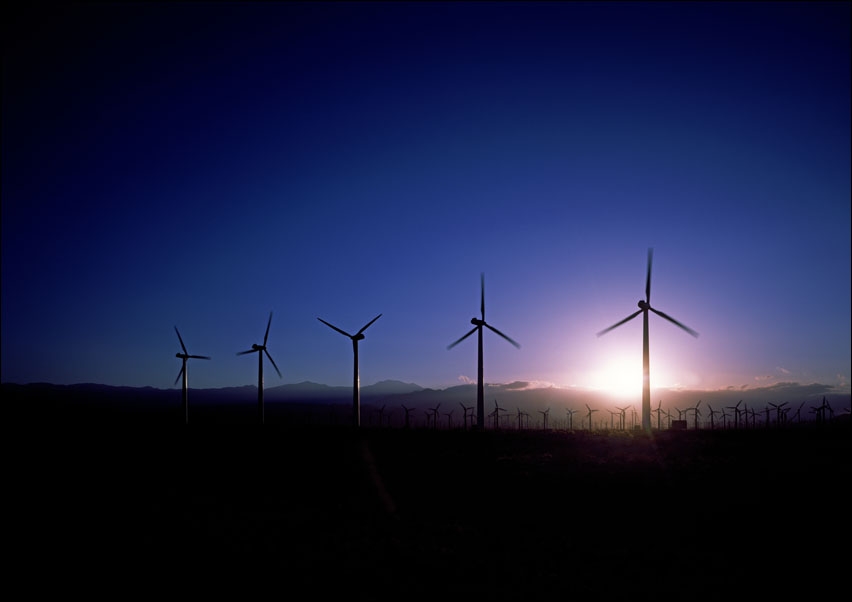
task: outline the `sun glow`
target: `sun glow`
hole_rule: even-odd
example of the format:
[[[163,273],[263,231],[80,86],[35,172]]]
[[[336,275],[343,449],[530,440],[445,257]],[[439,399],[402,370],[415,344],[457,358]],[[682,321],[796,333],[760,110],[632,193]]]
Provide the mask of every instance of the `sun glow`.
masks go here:
[[[591,376],[591,387],[621,399],[634,398],[640,398],[642,390],[642,369],[641,362],[637,362],[635,357],[624,356],[609,359],[600,370],[594,371]]]

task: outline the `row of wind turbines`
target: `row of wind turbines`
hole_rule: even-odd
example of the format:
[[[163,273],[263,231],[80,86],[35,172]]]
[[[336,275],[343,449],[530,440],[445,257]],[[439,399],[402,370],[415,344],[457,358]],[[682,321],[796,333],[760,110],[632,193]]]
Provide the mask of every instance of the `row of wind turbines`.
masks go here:
[[[704,429],[717,430],[769,428],[783,428],[808,422],[802,411],[807,401],[803,401],[797,406],[790,406],[790,402],[774,403],[770,402],[762,408],[750,407],[741,400],[734,405],[715,407],[700,400],[693,406],[682,408],[675,407],[664,409],[660,400],[657,407],[652,410],[657,431],[670,430]],[[632,431],[640,426],[636,419],[636,408],[632,405],[605,409],[610,415],[609,426],[603,418],[597,422],[593,421],[593,415],[601,410],[585,404],[586,410],[565,407],[565,420],[557,420],[553,429],[574,431],[574,414],[579,414],[578,429],[590,431]],[[513,412],[502,406],[494,398],[494,408],[487,416],[494,430],[549,430],[551,408],[534,410],[542,418],[531,426],[531,414],[519,407]],[[425,428],[430,429],[444,428],[449,429],[475,427],[472,411],[476,408],[457,402],[463,412],[459,422],[454,419],[456,409],[451,408],[440,411],[442,404],[418,412],[425,420]],[[393,418],[399,408],[404,412],[404,420],[401,426],[406,429],[415,428],[419,424],[412,415],[417,409],[403,404],[395,408],[385,405],[371,408],[370,425],[374,426],[372,416],[378,416],[378,427],[391,427]],[[812,421],[819,425],[829,422],[835,417],[835,411],[824,395],[821,404],[810,406],[807,412],[814,416]],[[851,411],[846,408],[839,413],[848,415]]]
[[[643,318],[643,379],[642,402],[642,428],[647,432],[651,431],[650,374],[649,349],[649,313],[652,312],[677,326],[694,337],[698,337],[698,333],[675,319],[650,305],[650,301],[653,248],[648,248],[645,297],[638,302],[639,309],[625,318],[597,333],[598,338],[642,314]],[[487,328],[520,350],[520,344],[487,322],[485,315],[485,286],[483,273],[481,279],[480,317],[471,318],[472,329],[447,346],[448,351],[475,333],[478,341],[476,429],[485,429],[483,332]],[[365,338],[364,332],[381,317],[381,312],[353,335],[321,318],[317,318],[321,323],[352,340],[354,363],[353,378],[353,409],[352,423],[357,429],[361,424],[358,342]],[[263,384],[263,358],[265,354],[280,377],[281,373],[268,351],[267,346],[272,317],[270,313],[262,345],[252,344],[251,349],[240,352],[236,355],[258,353],[258,413],[260,422],[264,423]],[[183,377],[182,396],[185,419],[188,423],[188,390],[187,359],[212,359],[207,356],[189,354],[176,326],[175,327],[182,351],[175,355],[182,360],[182,366],[175,383]]]

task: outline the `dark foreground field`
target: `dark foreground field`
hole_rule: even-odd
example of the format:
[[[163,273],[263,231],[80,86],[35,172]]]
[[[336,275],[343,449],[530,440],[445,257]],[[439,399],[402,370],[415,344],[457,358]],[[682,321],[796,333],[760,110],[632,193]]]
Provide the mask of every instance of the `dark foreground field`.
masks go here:
[[[840,599],[848,582],[850,561],[849,490],[850,432],[848,426],[777,431],[669,432],[650,437],[619,434],[373,430],[254,428],[177,428],[104,430],[54,427],[15,433],[7,461],[12,476],[5,496],[11,503],[8,574],[25,584],[28,595],[57,591],[117,600],[133,595],[314,599],[336,597],[397,600],[469,597],[476,600],[717,600],[729,595],[769,598],[800,595],[809,600]]]

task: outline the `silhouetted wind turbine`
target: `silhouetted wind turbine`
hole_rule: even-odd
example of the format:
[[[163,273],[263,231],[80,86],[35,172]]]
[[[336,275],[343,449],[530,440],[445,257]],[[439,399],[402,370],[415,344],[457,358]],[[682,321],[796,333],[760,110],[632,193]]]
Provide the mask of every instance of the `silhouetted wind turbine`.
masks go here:
[[[586,404],[586,406],[588,410],[589,430],[590,431],[592,431],[592,413],[599,410],[593,409],[588,406],[588,404]]]
[[[619,412],[615,410],[607,409],[607,410],[611,415],[611,419],[610,430],[614,430],[614,422],[615,416],[620,416]]]
[[[566,411],[568,420],[568,428],[569,430],[573,430],[573,414],[578,411],[573,409],[567,409],[566,407]]]
[[[176,385],[183,375],[182,390],[182,399],[185,418],[185,422],[188,423],[188,387],[187,364],[187,359],[202,359],[207,360],[212,359],[207,356],[193,355],[189,355],[177,327],[175,326],[175,331],[178,337],[183,353],[177,352],[175,357],[182,359],[182,367],[175,381]]]
[[[499,406],[496,399],[494,401],[495,405],[495,409],[489,416],[494,416],[494,425],[495,431],[499,429],[500,412],[507,412],[507,410]]]
[[[366,337],[362,333],[379,318],[383,314],[379,314],[364,326],[354,335],[351,334],[317,317],[317,319],[334,330],[344,335],[352,340],[354,359],[353,394],[353,423],[356,428],[360,426],[360,385],[359,372],[358,349],[358,341],[362,340]]]
[[[650,380],[649,355],[649,332],[648,323],[649,311],[654,313],[676,325],[694,337],[698,337],[698,333],[664,313],[654,308],[650,304],[651,273],[653,254],[653,248],[649,248],[648,252],[645,299],[638,302],[639,310],[611,326],[597,333],[598,338],[603,335],[643,313],[643,382],[642,405],[642,428],[649,433],[651,429]]]
[[[449,412],[445,412],[444,415],[447,416],[448,420],[448,429],[452,430],[452,416],[454,412],[454,410],[450,410]]]
[[[483,371],[483,326],[488,328],[498,335],[506,340],[517,348],[521,345],[486,322],[485,317],[484,284],[484,272],[481,275],[481,318],[472,318],[471,323],[475,327],[447,347],[448,350],[455,346],[475,332],[478,332],[478,363],[477,396],[477,428],[481,430],[484,426],[484,394]]]
[[[781,427],[784,416],[782,408],[790,402],[784,402],[780,404],[769,403],[769,405],[775,408],[776,412],[776,427]]]
[[[237,353],[237,355],[243,355],[258,352],[258,407],[260,422],[264,424],[263,376],[263,354],[265,353],[269,360],[272,364],[281,379],[283,378],[280,371],[268,351],[266,347],[270,329],[272,316],[272,312],[270,312],[267,326],[262,345],[253,344],[251,349]]]
[[[715,414],[720,413],[717,411],[712,409],[712,408],[708,403],[708,410],[710,413],[710,422],[711,430],[715,429]]]
[[[459,402],[463,410],[464,428],[467,429],[468,427],[468,422],[469,412],[474,408],[466,406],[463,403]],[[472,416],[470,416],[471,420],[472,423]]]
[[[699,429],[698,419],[702,412],[698,409],[701,403],[700,399],[697,404],[693,407],[687,408],[687,411],[694,411],[694,429],[697,430]]]
[[[402,405],[402,407],[405,413],[404,424],[404,428],[407,428],[406,429],[410,428],[410,413],[415,408],[407,408],[406,406]]]
[[[796,420],[797,422],[801,422],[801,418],[800,413],[801,409],[805,403],[805,401],[803,401],[798,408],[795,413],[793,420]]]
[[[625,430],[626,424],[626,410],[631,408],[630,406],[626,406],[622,408],[620,407],[616,407],[619,411],[620,430]]]
[[[441,403],[438,403],[435,407],[428,410],[432,413],[433,419],[433,428],[438,428],[438,410],[440,407]]]

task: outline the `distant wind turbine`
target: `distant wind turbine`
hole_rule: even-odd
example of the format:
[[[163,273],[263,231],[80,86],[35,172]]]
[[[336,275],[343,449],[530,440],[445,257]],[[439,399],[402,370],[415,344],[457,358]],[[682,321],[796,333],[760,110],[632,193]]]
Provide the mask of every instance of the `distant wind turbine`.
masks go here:
[[[500,412],[507,412],[507,410],[499,406],[496,399],[494,401],[495,405],[495,409],[488,415],[494,417],[494,426],[495,430],[499,429]]]
[[[543,418],[543,429],[546,430],[548,429],[548,424],[547,426],[550,408],[548,408],[548,409],[544,411],[538,410],[539,413],[542,414]]]
[[[649,352],[649,335],[648,320],[650,311],[669,321],[693,336],[698,338],[698,333],[664,313],[650,306],[651,274],[653,255],[653,248],[649,248],[648,251],[645,299],[638,302],[639,310],[611,326],[597,333],[598,338],[603,335],[643,313],[643,382],[642,405],[642,427],[644,431],[650,432],[651,426],[650,383]]]
[[[590,431],[592,431],[592,413],[598,411],[597,409],[592,409],[587,403],[586,406],[588,410],[589,430]]]
[[[661,429],[661,412],[662,414],[661,405],[661,400],[659,400],[658,405],[658,409],[654,410],[657,414],[658,431],[662,430]]]
[[[565,408],[567,409],[566,410],[568,422],[568,428],[569,430],[573,430],[573,414],[579,410]]]
[[[698,420],[701,415],[701,411],[698,409],[701,403],[700,399],[696,405],[687,409],[686,411],[694,411],[694,429],[697,430],[699,429],[699,422]]]
[[[379,314],[364,326],[354,335],[351,334],[319,318],[316,318],[329,327],[352,340],[354,359],[353,394],[353,423],[356,428],[360,427],[360,385],[359,372],[358,349],[358,341],[365,339],[363,332],[379,318],[383,314]]]
[[[189,355],[186,347],[176,326],[175,331],[178,337],[183,353],[177,352],[175,357],[182,359],[182,367],[175,381],[175,385],[183,376],[182,389],[182,400],[185,418],[185,422],[188,423],[188,387],[187,364],[187,359],[199,359],[210,360],[211,358],[207,356],[195,355]]]
[[[478,363],[477,396],[477,428],[481,430],[484,428],[484,392],[483,369],[483,326],[488,328],[517,348],[521,345],[486,322],[485,317],[484,282],[484,273],[481,273],[481,318],[472,318],[470,322],[475,327],[447,347],[448,351],[475,332],[478,332]]]
[[[470,418],[472,424],[473,417],[468,415],[470,411],[474,408],[466,406],[460,402],[459,403],[463,409],[464,428],[467,429],[468,427],[468,418]]]
[[[265,353],[269,360],[272,364],[281,379],[282,377],[281,373],[267,349],[267,344],[272,317],[272,312],[270,312],[267,326],[262,345],[253,344],[251,349],[237,353],[237,355],[243,355],[253,353],[258,353],[258,408],[260,423],[264,424],[264,409],[263,386],[263,354]]]
[[[405,413],[404,422],[404,428],[409,429],[410,427],[410,413],[415,408],[407,408],[406,406],[402,405],[402,407]]]

